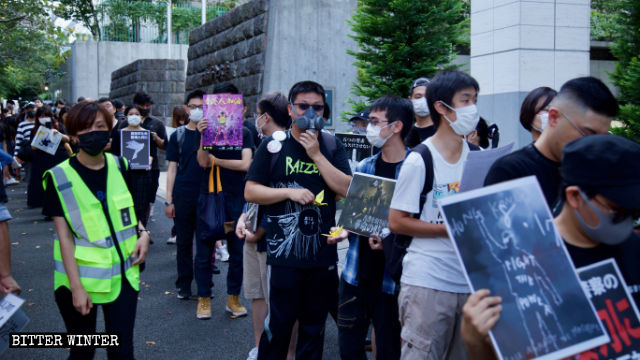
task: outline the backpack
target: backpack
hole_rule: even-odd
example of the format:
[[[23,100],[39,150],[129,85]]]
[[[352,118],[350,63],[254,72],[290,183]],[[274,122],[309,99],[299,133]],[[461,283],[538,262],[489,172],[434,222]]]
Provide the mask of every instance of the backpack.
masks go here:
[[[402,262],[412,241],[413,237],[408,235],[396,234],[392,233],[382,239],[383,250],[387,269],[392,278],[396,283],[400,283],[400,278],[402,274]],[[421,143],[411,150],[421,155],[425,166],[425,181],[420,196],[418,213],[413,215],[413,217],[419,219],[421,215],[426,202],[428,193],[432,190],[434,181],[433,160],[429,149],[425,144]],[[467,142],[470,151],[479,151],[480,147]]]

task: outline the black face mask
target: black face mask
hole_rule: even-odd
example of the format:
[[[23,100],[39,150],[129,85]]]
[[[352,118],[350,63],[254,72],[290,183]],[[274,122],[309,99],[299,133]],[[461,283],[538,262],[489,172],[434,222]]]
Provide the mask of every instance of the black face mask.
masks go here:
[[[80,149],[81,149],[91,156],[95,156],[101,153],[104,149],[108,143],[110,139],[110,135],[108,131],[92,131],[87,133],[78,135],[78,145]]]
[[[150,109],[139,109],[140,115],[143,117],[147,117],[150,113]]]

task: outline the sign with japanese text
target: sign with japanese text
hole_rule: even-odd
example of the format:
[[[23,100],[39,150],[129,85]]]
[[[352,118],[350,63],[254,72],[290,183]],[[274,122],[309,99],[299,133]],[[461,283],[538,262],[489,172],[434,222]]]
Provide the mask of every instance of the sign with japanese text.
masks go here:
[[[207,150],[215,149],[220,150],[241,150],[243,138],[243,98],[241,94],[206,94],[203,99],[203,115],[209,125],[202,135],[202,140],[203,148]]]
[[[346,150],[349,156],[349,161],[353,173],[355,170],[355,166],[363,159],[372,155],[373,147],[369,143],[365,135],[358,134],[340,133],[335,133],[335,136],[343,143]]]
[[[396,181],[395,180],[362,173],[355,173],[348,190],[344,206],[338,224],[343,226],[348,230],[363,236],[370,237],[375,234],[382,238],[389,236],[388,220],[390,204],[392,199]]]
[[[607,330],[611,340],[610,342],[572,357],[572,359],[581,360],[613,359],[622,360],[640,359],[640,314],[616,263],[612,258],[591,265],[577,269],[583,289],[595,307],[599,318]]]
[[[151,165],[150,150],[150,131],[146,130],[129,130],[123,129],[121,132],[121,155],[128,160],[130,169],[137,170],[143,169],[144,170],[150,169]]]
[[[594,307],[586,296],[561,238],[556,229],[541,189],[535,177],[531,176],[439,199],[438,203],[471,290],[489,289],[492,295],[502,297],[502,310],[499,320],[489,334],[500,359],[514,360],[529,359],[558,359],[573,355],[609,342],[609,338],[597,315]]]

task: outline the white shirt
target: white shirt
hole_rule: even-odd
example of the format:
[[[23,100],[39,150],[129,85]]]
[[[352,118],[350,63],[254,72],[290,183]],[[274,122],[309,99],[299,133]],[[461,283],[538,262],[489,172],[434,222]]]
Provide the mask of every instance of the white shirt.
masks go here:
[[[436,237],[428,238],[414,237],[403,261],[402,283],[443,291],[458,293],[470,293],[469,288],[464,276],[462,266],[457,256],[451,239],[447,237]],[[432,191],[429,192],[419,220],[435,224],[445,224],[437,204],[438,199],[458,193],[462,175],[463,165],[469,153],[469,148],[466,142],[462,143],[463,148],[461,156],[457,163],[453,164],[446,162],[428,138],[422,143],[427,145],[432,155],[434,168],[434,179]],[[420,154],[412,152],[403,163],[395,188],[391,204],[392,209],[415,214],[419,212],[419,201],[425,179],[425,166]]]

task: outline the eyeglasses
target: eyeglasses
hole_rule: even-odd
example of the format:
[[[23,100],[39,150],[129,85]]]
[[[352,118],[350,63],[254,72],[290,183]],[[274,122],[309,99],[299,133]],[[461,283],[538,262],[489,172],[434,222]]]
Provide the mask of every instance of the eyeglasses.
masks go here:
[[[199,109],[203,109],[203,105],[200,105],[190,104],[189,103],[188,108],[192,110],[197,108]]]
[[[253,113],[253,119],[256,120],[257,120],[263,117],[266,113],[266,112],[262,114]]]
[[[573,121],[566,115],[562,112],[563,111],[558,110],[559,113],[569,121],[569,122],[583,137],[588,135],[588,134],[584,132],[581,128],[577,126],[577,124]]]
[[[297,104],[293,104],[293,105],[298,107],[300,110],[305,111],[309,109],[310,107],[316,112],[320,112],[324,110],[324,105],[313,105],[305,103],[295,103]]]
[[[382,120],[370,119],[368,123],[374,126],[378,126],[380,124],[385,123],[389,123],[389,121],[387,120]]]

